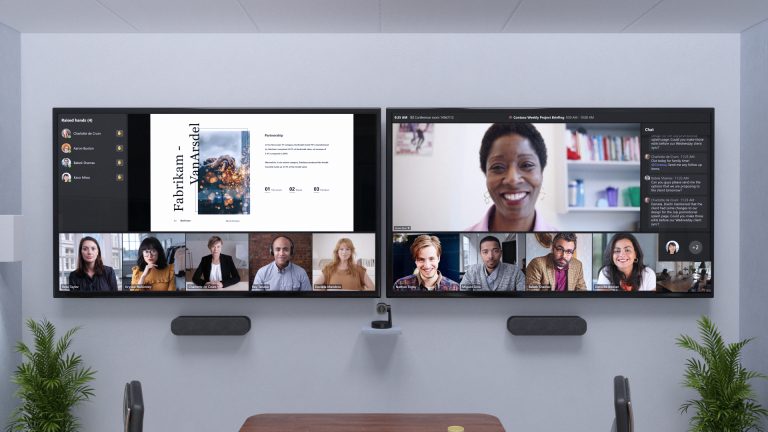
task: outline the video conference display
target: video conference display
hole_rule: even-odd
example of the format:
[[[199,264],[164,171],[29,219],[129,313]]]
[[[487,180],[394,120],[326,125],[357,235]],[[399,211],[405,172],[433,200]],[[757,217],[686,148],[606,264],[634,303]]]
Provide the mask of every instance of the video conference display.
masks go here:
[[[54,214],[56,266],[54,296],[287,296],[346,297],[377,296],[377,214],[380,113],[379,109],[304,109],[300,110],[202,109],[54,109]]]
[[[419,109],[387,109],[388,160],[387,293],[391,297],[464,296],[573,297],[713,297],[713,140],[714,110],[703,108],[679,109]]]

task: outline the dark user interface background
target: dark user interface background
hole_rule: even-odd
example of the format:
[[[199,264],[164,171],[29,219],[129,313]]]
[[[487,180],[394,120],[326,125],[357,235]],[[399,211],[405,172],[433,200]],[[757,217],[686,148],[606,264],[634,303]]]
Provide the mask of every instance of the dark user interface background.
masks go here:
[[[387,109],[387,164],[388,201],[387,228],[388,272],[386,285],[388,295],[398,297],[448,296],[619,297],[713,297],[714,109],[708,108],[421,109]],[[418,273],[409,247],[418,235],[426,234],[438,237],[443,244],[438,268],[442,275],[459,284],[472,265],[481,265],[479,239],[491,234],[504,243],[502,262],[515,264],[524,274],[531,260],[551,252],[552,248],[541,235],[552,237],[559,232],[575,233],[579,237],[578,258],[587,268],[586,290],[558,292],[527,288],[480,292],[465,288],[441,292],[398,288],[396,282]],[[545,220],[547,228],[495,231],[491,225],[481,230],[484,213],[486,225],[499,204],[494,198],[496,192],[486,185],[488,177],[479,167],[478,154],[483,136],[492,124],[527,123],[540,130],[546,148],[547,160],[535,205],[536,221]],[[657,286],[644,292],[607,289],[607,283],[597,283],[605,259],[605,249],[615,234],[630,233],[639,239],[646,259],[645,266],[656,272]],[[505,193],[512,196],[509,186]]]

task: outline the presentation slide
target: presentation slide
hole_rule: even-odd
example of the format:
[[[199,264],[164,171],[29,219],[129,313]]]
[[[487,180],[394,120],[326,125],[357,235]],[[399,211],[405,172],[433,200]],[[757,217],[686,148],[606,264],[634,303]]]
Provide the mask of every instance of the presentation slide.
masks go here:
[[[151,226],[153,231],[268,231],[273,230],[296,231],[352,231],[354,210],[353,193],[353,114],[151,114],[151,134],[150,174],[151,182]]]

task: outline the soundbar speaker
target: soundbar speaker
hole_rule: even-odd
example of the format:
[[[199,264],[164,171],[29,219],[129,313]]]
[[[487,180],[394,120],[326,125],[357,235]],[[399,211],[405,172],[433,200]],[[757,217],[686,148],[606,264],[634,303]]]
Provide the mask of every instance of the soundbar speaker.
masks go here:
[[[582,335],[586,333],[587,328],[587,324],[585,320],[578,316],[511,316],[507,322],[508,330],[514,335],[554,335],[558,336],[569,335]]]
[[[171,326],[171,330],[174,335],[244,335],[251,329],[251,322],[249,317],[245,316],[180,316],[173,319]]]

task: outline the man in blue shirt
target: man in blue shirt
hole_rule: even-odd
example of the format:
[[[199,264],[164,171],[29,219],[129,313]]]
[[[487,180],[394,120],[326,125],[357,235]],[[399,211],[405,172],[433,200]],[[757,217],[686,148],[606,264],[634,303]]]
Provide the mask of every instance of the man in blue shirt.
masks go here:
[[[277,236],[272,242],[270,249],[270,254],[274,256],[274,261],[260,268],[257,272],[251,289],[254,291],[312,291],[310,282],[306,272],[303,268],[291,262],[294,250],[293,242],[290,238],[283,236]]]

